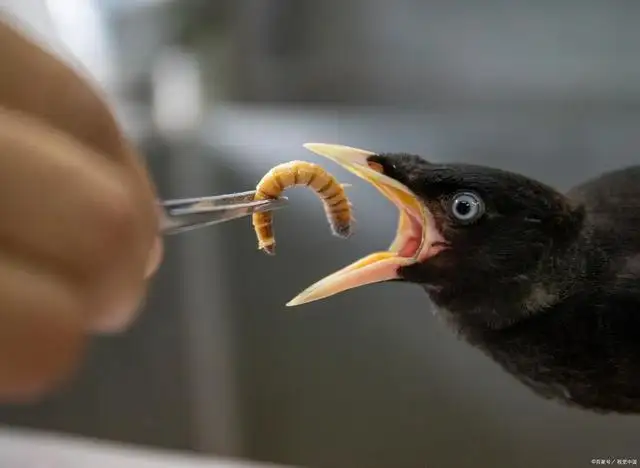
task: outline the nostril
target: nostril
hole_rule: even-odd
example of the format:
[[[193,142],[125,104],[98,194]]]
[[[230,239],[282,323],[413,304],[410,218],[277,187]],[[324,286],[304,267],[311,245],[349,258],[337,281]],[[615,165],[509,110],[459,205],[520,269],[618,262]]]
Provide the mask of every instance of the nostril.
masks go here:
[[[382,164],[379,163],[374,161],[368,160],[367,163],[368,167],[373,170],[381,174],[384,174],[384,169],[382,165]]]

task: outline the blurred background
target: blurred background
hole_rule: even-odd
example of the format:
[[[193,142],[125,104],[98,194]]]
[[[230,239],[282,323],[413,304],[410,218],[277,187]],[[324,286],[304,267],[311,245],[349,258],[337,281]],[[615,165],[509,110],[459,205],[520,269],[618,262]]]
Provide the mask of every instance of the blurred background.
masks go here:
[[[147,158],[163,197],[187,197],[251,189],[271,166],[293,159],[318,160],[300,146],[307,141],[338,143],[375,150],[416,152],[434,160],[482,163],[518,171],[563,188],[606,169],[637,162],[640,130],[640,3],[631,1],[567,0],[508,1],[444,0],[1,0],[2,8],[26,21],[32,32],[93,76],[108,93],[124,127]],[[167,256],[141,320],[124,336],[99,339],[93,346],[87,363],[72,385],[37,406],[0,408],[0,424],[58,431],[142,445],[318,468],[529,467],[584,467],[597,457],[640,457],[640,418],[594,415],[537,398],[475,350],[457,339],[433,314],[425,294],[416,286],[391,284],[364,288],[295,310],[283,305],[309,284],[370,251],[387,248],[395,232],[397,213],[377,192],[340,169],[325,166],[348,184],[358,221],[356,235],[346,242],[331,236],[320,205],[308,190],[291,192],[291,208],[276,214],[278,254],[272,258],[258,252],[249,219],[168,239]]]

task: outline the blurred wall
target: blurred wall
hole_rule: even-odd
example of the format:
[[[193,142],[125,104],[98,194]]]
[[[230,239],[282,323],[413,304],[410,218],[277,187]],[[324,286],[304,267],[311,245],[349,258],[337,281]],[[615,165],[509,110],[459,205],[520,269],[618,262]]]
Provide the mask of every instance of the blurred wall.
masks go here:
[[[471,0],[399,0],[392,2],[383,0],[267,1],[250,0],[242,3],[234,33],[232,63],[239,64],[236,96],[244,100],[302,102],[312,101],[433,107],[499,102],[504,105],[587,103],[616,103],[625,105],[638,100],[640,71],[636,47],[640,39],[637,21],[640,16],[640,3],[626,1],[568,0],[519,1],[489,0],[478,2]]]

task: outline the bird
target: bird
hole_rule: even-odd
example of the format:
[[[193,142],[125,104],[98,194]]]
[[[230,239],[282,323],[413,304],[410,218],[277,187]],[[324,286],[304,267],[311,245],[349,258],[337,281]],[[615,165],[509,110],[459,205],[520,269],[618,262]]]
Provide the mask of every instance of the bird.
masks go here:
[[[421,286],[446,327],[498,364],[506,372],[541,398],[597,413],[640,414],[640,165],[607,171],[564,192],[526,176],[502,169],[462,163],[437,163],[411,153],[380,153],[342,145],[307,143],[306,148],[333,161],[374,186],[400,210],[396,239],[387,251],[373,253],[315,283],[286,304],[291,307],[326,298],[357,287],[382,282],[405,282]]]

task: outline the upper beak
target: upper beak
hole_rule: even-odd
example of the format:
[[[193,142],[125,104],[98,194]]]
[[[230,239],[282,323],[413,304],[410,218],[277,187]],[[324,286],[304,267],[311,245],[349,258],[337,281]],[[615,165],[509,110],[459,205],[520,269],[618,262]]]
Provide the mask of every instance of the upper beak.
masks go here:
[[[375,153],[360,149],[345,146],[315,143],[308,143],[303,146],[312,152],[330,159],[374,186],[400,210],[400,217],[396,237],[388,251],[373,253],[330,275],[311,286],[287,303],[287,306],[295,306],[325,298],[350,289],[365,285],[399,278],[398,273],[399,268],[419,261],[424,257],[431,243],[428,235],[431,230],[431,215],[425,206],[409,188],[375,169],[376,165],[369,160]]]

